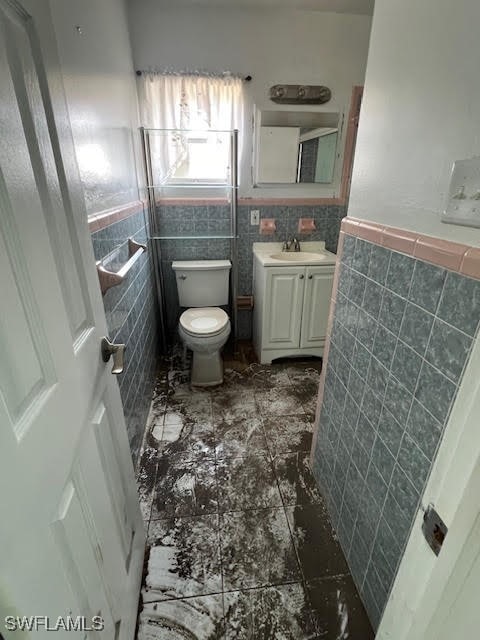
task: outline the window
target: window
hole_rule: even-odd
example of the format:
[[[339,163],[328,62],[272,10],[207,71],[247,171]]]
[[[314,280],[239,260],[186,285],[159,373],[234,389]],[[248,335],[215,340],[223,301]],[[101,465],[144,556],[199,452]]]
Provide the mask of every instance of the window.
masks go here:
[[[226,183],[229,177],[230,139],[228,131],[241,128],[243,116],[243,85],[241,79],[229,75],[220,77],[200,75],[176,75],[145,73],[140,77],[139,86],[142,120],[146,127],[159,130],[151,134],[152,169],[156,184],[187,183]]]

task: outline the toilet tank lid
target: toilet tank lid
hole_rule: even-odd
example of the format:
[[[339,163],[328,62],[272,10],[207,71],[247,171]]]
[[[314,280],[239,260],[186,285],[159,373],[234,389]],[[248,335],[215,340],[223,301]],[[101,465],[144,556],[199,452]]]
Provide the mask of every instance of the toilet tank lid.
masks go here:
[[[228,260],[194,260],[192,261],[172,261],[172,268],[174,271],[179,270],[185,271],[192,270],[206,270],[231,269],[231,262]]]

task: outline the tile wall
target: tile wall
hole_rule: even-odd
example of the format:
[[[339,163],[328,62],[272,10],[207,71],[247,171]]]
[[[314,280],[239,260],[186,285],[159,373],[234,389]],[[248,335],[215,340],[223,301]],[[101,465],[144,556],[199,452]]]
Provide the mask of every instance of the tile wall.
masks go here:
[[[110,340],[126,344],[125,360],[126,364],[124,372],[117,377],[123,404],[133,461],[136,464],[145,428],[153,391],[156,369],[157,347],[158,343],[154,279],[151,262],[148,253],[144,253],[133,267],[124,283],[108,290],[103,298]],[[112,256],[117,266],[111,268],[115,270],[128,259],[128,238],[132,238],[141,243],[145,243],[147,236],[144,211],[139,209],[130,216],[91,234],[95,260],[104,259],[108,256]]]
[[[253,242],[279,242],[296,235],[300,240],[324,240],[328,250],[336,252],[341,220],[345,214],[345,206],[278,206],[240,205],[238,209],[238,258],[239,278],[238,295],[252,295]],[[230,259],[230,241],[219,239],[200,239],[200,236],[230,234],[230,206],[217,204],[206,206],[188,206],[158,205],[157,210],[157,226],[162,235],[182,236],[180,235],[198,236],[199,240],[161,240],[160,245],[165,288],[168,327],[173,337],[175,333],[179,311],[175,280],[171,266],[172,260],[205,259]],[[262,218],[274,218],[276,222],[276,232],[272,235],[260,235],[258,226],[250,225],[250,209],[259,209]],[[252,322],[252,315],[250,311],[239,311],[239,338],[251,338]],[[316,231],[308,235],[302,235],[297,232],[298,221],[300,217],[315,218]]]
[[[314,474],[328,500],[330,514],[354,578],[374,627],[378,626],[405,545],[477,331],[480,317],[480,281],[347,234],[343,249],[317,442],[313,457]]]

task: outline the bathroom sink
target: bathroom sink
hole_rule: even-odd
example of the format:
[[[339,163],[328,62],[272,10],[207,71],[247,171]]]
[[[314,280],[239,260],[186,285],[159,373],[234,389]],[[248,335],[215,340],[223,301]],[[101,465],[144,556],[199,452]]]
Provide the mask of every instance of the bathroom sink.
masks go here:
[[[272,254],[271,253],[270,258],[281,261],[286,262],[298,263],[313,262],[320,262],[325,260],[327,256],[324,254],[319,253],[303,252],[304,251],[296,252],[284,252]]]

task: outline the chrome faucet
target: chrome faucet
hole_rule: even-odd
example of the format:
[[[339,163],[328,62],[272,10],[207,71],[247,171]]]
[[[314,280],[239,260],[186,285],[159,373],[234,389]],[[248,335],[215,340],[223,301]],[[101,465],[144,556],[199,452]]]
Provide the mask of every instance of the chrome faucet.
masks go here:
[[[291,240],[285,240],[283,243],[282,247],[282,251],[291,251],[300,252],[300,244],[297,238],[295,237]]]

